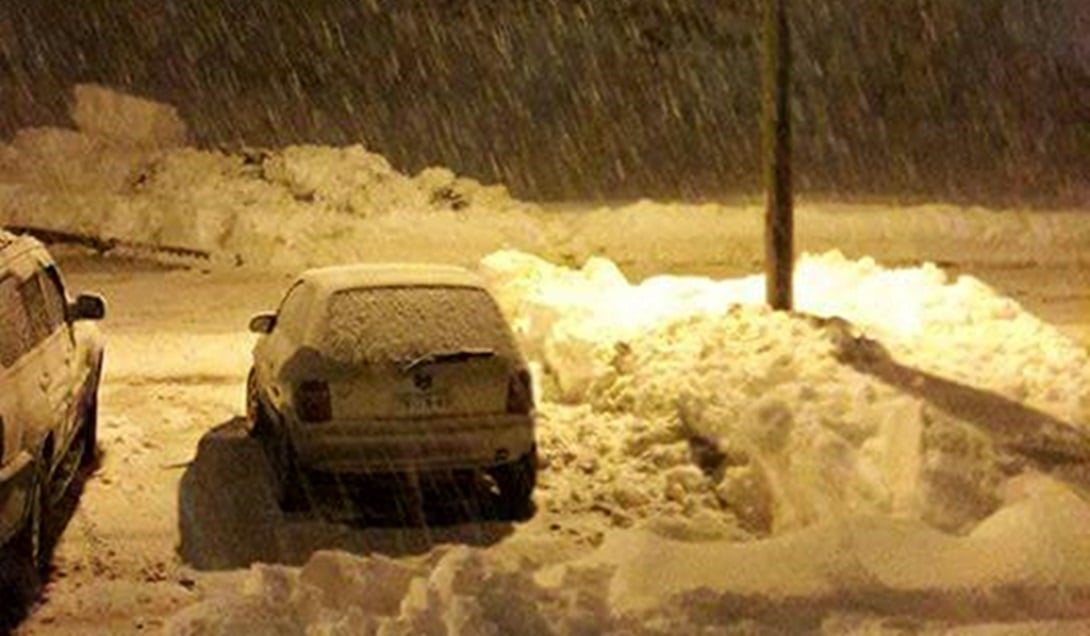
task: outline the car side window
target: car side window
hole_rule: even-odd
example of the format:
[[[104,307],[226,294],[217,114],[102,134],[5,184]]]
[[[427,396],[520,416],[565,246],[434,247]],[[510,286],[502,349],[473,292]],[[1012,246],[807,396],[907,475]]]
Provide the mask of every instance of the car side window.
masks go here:
[[[59,273],[53,265],[44,269],[44,275],[39,277],[41,284],[42,282],[46,306],[50,321],[54,328],[67,322],[67,303]]]
[[[19,283],[15,277],[10,275],[0,280],[0,362],[3,366],[8,367],[15,363],[21,356],[32,348],[35,342],[30,318],[25,309],[19,287]]]
[[[43,288],[39,280],[39,273],[19,283],[19,292],[28,316],[34,345],[51,334],[57,326],[52,320],[47,305]]]
[[[297,283],[287,293],[277,313],[276,329],[283,329],[288,335],[297,336],[301,334],[308,306],[309,295],[305,287],[301,283]]]

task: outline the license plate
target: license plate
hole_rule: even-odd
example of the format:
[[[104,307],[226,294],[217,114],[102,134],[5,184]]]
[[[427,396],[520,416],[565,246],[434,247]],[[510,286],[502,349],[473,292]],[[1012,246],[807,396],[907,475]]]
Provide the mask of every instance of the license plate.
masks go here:
[[[412,414],[441,412],[448,409],[450,403],[449,396],[445,393],[435,392],[433,393],[406,393],[398,394],[397,398],[402,409]]]

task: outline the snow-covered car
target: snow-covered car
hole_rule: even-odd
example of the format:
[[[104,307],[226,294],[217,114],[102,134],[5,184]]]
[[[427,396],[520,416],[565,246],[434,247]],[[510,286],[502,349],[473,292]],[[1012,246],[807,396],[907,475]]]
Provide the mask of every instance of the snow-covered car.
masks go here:
[[[26,564],[42,570],[49,558],[44,546],[53,507],[57,505],[81,467],[93,462],[96,450],[97,395],[103,359],[103,341],[97,326],[90,322],[104,317],[105,303],[99,295],[83,294],[70,301],[57,266],[45,247],[33,237],[16,235],[0,230],[0,538],[4,559],[0,567],[10,570]]]
[[[533,393],[530,374],[506,320],[481,279],[468,270],[451,266],[412,264],[348,265],[308,270],[290,286],[276,314],[260,314],[251,319],[250,330],[259,334],[246,394],[251,433],[263,440],[278,475],[281,504],[301,503],[306,473],[367,476],[476,474],[490,477],[506,510],[517,515],[529,510],[537,471]]]

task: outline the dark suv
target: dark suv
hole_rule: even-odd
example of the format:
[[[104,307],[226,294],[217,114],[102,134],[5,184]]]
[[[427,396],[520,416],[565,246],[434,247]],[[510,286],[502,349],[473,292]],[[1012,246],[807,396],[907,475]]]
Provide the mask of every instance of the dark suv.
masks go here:
[[[58,504],[81,467],[94,460],[96,444],[96,404],[103,357],[102,339],[96,326],[88,321],[104,317],[104,301],[96,295],[80,295],[72,302],[68,297],[55,262],[40,241],[0,230],[0,549],[0,574],[9,575],[25,566],[41,571],[47,563],[45,541],[50,510]]]

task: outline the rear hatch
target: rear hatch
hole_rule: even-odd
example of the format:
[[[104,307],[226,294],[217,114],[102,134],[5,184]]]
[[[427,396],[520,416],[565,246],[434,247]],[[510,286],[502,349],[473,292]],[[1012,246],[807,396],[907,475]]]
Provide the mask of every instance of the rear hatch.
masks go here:
[[[510,331],[488,292],[480,288],[448,286],[397,286],[351,289],[332,294],[328,303],[319,349],[329,365],[326,377],[333,420],[468,416],[505,413],[508,409],[510,385],[517,380],[521,365]]]

